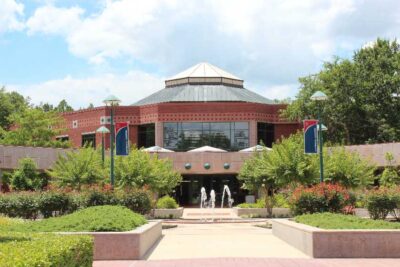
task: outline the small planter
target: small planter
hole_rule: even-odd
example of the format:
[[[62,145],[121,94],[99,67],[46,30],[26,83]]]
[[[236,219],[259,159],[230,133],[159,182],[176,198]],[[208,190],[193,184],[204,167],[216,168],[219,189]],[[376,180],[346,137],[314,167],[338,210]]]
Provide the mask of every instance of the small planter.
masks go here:
[[[235,214],[240,217],[241,216],[250,216],[267,217],[268,213],[266,208],[244,208],[234,207],[233,210]],[[273,208],[272,211],[272,217],[279,218],[287,218],[291,217],[291,212],[289,208]]]
[[[181,218],[183,214],[183,209],[181,206],[180,208],[174,209],[155,209],[154,212],[154,217],[158,219],[174,219]]]
[[[353,229],[345,230],[326,230],[298,223],[285,219],[274,219],[272,222],[272,233],[279,238],[311,257],[318,258],[400,258],[400,230],[376,230],[378,229],[364,230]]]
[[[64,232],[60,234],[77,235],[91,235],[94,239],[94,251],[93,260],[141,260],[147,252],[161,237],[162,226],[160,221],[152,221],[133,230],[126,232]]]

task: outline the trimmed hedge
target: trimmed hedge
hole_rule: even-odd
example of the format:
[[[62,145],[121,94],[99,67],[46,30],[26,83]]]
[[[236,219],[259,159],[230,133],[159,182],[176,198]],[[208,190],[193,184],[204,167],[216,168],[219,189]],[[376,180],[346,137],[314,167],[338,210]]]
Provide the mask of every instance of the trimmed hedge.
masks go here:
[[[400,218],[399,210],[400,208],[400,187],[396,187],[390,188],[381,187],[380,189],[374,190],[369,191],[366,195],[366,206],[372,219],[380,219],[384,220],[391,213],[398,221]]]
[[[400,223],[396,222],[389,222],[381,220],[374,220],[362,218],[356,216],[350,215],[337,214],[329,213],[317,213],[313,214],[306,214],[298,216],[294,218],[296,222],[320,228],[325,229],[400,229]]]
[[[118,206],[110,206],[106,205],[86,208],[75,212],[71,214],[59,217],[51,218],[35,221],[30,221],[22,223],[16,223],[9,225],[0,226],[0,231],[25,232],[78,232],[83,231],[96,232],[105,231],[109,232],[122,231],[129,231],[134,229],[137,227],[147,223],[146,219],[141,215],[135,213],[126,207]]]
[[[54,234],[38,234],[16,233],[0,233],[0,266],[6,266],[53,267],[63,266],[74,267],[88,267],[92,266],[93,252],[93,244],[92,237],[83,235],[62,236]]]
[[[108,205],[120,205],[125,206],[135,212],[142,214],[147,214],[151,209],[151,199],[149,194],[144,191],[131,191],[127,192],[123,191],[100,191],[93,190],[81,193],[73,192],[68,193],[55,191],[35,192],[24,192],[0,194],[0,213],[10,217],[18,217],[28,219],[35,219],[41,214],[45,218],[54,217],[71,213],[80,209],[93,206]]]
[[[158,200],[156,206],[159,209],[177,209],[179,207],[175,199],[167,195],[165,196],[164,196],[159,199]]]

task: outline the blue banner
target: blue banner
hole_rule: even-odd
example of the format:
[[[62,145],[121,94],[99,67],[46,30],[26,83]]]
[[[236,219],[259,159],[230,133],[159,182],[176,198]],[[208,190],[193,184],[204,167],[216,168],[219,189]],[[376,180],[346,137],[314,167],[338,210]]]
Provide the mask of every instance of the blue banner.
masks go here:
[[[120,155],[125,156],[129,154],[129,126],[128,122],[119,122],[121,123],[116,123],[116,129],[115,127],[116,137],[116,155]]]
[[[305,120],[303,121],[304,131],[304,152],[307,154],[314,154],[318,153],[318,132],[317,130],[318,120]]]

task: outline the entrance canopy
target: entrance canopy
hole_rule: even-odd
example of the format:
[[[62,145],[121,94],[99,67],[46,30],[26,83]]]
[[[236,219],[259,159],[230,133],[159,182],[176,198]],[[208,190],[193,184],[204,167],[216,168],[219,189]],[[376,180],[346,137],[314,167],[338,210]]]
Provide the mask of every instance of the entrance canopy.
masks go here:
[[[187,151],[188,152],[228,152],[225,150],[209,146],[204,146],[202,147],[201,147]]]
[[[143,149],[143,151],[152,152],[157,152],[155,153],[162,152],[175,152],[172,150],[166,149],[159,146],[154,146],[147,148]]]
[[[238,152],[260,152],[264,150],[271,151],[272,149],[268,147],[259,145],[257,145],[255,146],[244,149],[243,149]]]

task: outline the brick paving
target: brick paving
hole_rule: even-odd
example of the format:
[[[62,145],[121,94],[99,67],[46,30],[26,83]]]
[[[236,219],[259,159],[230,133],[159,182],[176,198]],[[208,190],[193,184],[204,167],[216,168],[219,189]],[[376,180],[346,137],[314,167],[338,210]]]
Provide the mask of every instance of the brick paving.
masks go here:
[[[400,266],[400,260],[396,259],[295,259],[273,258],[208,258],[206,259],[189,259],[142,261],[97,261],[92,265],[95,267],[170,267],[237,267],[241,266],[248,267],[301,267],[305,266],[310,267],[386,267],[390,266],[391,267]]]

